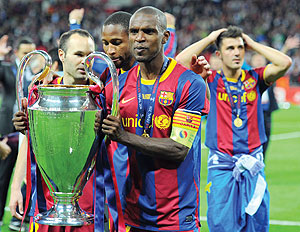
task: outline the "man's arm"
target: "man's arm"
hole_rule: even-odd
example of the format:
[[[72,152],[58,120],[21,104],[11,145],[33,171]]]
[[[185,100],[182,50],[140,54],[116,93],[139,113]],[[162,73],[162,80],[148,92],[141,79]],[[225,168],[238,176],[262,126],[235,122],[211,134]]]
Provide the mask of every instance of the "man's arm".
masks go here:
[[[159,158],[169,160],[180,162],[184,160],[189,150],[189,148],[169,138],[154,138],[148,137],[148,138],[137,135],[126,131],[122,129],[121,125],[121,121],[119,117],[114,116],[110,115],[105,119],[103,120],[102,129],[103,133],[109,136],[110,139],[117,142],[122,144],[133,148],[141,152],[146,155],[149,155],[155,158]]]
[[[292,61],[290,57],[279,51],[275,49],[265,45],[258,43],[251,39],[248,35],[244,34],[243,33],[243,38],[248,49],[254,50],[256,52],[262,55],[268,60],[272,63],[266,67],[266,69],[264,73],[264,78],[266,82],[270,84],[275,81],[279,78],[283,76],[291,65]]]
[[[81,28],[81,24],[84,14],[84,8],[79,8],[81,9],[73,9],[69,14],[69,18],[70,30],[76,29],[80,29]]]
[[[19,151],[17,160],[14,173],[13,180],[11,186],[11,192],[9,205],[12,216],[13,216],[21,220],[23,216],[16,212],[16,207],[18,206],[19,207],[19,211],[22,215],[23,213],[23,197],[21,192],[21,188],[26,172],[26,166],[27,160],[26,162],[27,146],[28,146],[27,141],[27,137],[25,137],[22,143]]]
[[[181,52],[177,55],[176,60],[184,66],[189,68],[192,61],[193,54],[194,55],[196,55],[198,57],[205,48],[214,43],[217,38],[222,32],[226,30],[226,29],[223,28],[212,32],[206,37],[199,41],[191,45],[186,48]]]

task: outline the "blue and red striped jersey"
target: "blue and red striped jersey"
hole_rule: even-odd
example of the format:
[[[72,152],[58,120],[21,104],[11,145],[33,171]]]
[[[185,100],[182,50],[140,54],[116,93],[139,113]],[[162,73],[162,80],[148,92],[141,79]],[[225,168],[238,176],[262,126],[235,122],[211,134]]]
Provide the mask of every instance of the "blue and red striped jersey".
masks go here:
[[[199,193],[201,153],[201,134],[198,126],[197,134],[186,158],[183,162],[179,163],[156,158],[143,154],[131,148],[112,141],[108,147],[109,156],[113,156],[115,169],[119,183],[125,183],[125,188],[121,187],[124,216],[127,224],[131,226],[147,230],[192,230],[199,227],[199,208],[200,198]],[[167,138],[171,136],[174,114],[176,114],[177,124],[181,121],[192,122],[194,117],[200,119],[200,115],[207,114],[209,106],[206,97],[206,88],[204,80],[169,57],[169,66],[160,78],[156,95],[150,133],[150,137]],[[119,76],[120,96],[120,111],[123,128],[132,133],[142,135],[143,131],[142,119],[139,117],[138,108],[137,82],[139,70],[139,64],[127,72]],[[149,103],[152,87],[155,81],[142,80],[142,98],[146,108]],[[112,103],[112,85],[110,81],[105,88],[107,106],[110,110]],[[119,169],[116,168],[117,160],[122,158]],[[188,117],[180,117],[185,114],[180,112],[188,112]],[[130,164],[125,161],[128,155]]]
[[[240,117],[243,123],[240,127],[235,126],[234,121],[237,117],[233,113],[228,94],[221,76],[223,72],[219,71],[214,71],[207,79],[211,94],[210,105],[210,111],[207,118],[206,137],[206,146],[210,149],[226,153],[232,156],[239,153],[250,153],[266,141],[264,126],[263,112],[261,102],[261,95],[268,87],[264,80],[264,75],[265,67],[248,70],[242,70],[242,74],[241,79],[242,83],[241,102],[241,112]],[[226,78],[232,93],[234,101],[234,106],[237,107],[237,90],[238,86],[237,81],[227,78]]]

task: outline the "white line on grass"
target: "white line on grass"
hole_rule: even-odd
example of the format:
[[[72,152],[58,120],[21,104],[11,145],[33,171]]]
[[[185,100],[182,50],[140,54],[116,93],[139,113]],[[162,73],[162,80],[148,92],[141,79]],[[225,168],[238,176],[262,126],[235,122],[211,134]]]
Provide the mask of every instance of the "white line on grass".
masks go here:
[[[299,138],[300,136],[300,132],[290,132],[292,133],[287,133],[272,135],[270,136],[270,140],[273,141],[282,140],[295,138]]]
[[[287,133],[272,135],[270,136],[270,140],[275,141],[280,140],[291,139],[296,138],[300,138],[300,132],[290,132],[292,133]],[[202,150],[203,149],[208,149],[203,142],[201,145]]]
[[[300,226],[300,222],[293,221],[289,221],[275,220],[270,220],[270,224],[273,225],[278,225],[293,226]],[[207,221],[207,217],[205,216],[200,216],[200,221]]]

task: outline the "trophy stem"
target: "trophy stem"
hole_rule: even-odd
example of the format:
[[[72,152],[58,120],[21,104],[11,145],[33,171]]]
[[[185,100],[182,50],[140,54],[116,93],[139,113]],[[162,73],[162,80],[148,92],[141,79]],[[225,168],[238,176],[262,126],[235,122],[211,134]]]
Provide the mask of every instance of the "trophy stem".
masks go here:
[[[48,211],[41,213],[35,216],[35,221],[40,224],[56,226],[80,226],[92,224],[94,220],[93,214],[89,214],[80,209],[78,201],[80,195],[76,193],[71,193],[51,192],[54,200],[54,204]]]

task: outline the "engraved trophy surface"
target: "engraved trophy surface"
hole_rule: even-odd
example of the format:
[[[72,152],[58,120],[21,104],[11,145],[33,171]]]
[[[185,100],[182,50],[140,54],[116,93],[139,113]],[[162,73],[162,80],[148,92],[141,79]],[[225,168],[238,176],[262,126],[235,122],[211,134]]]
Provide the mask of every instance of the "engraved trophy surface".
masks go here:
[[[94,220],[94,215],[87,213],[80,209],[78,204],[78,200],[86,183],[93,172],[97,156],[90,151],[95,138],[94,125],[95,115],[98,109],[90,95],[88,85],[41,85],[36,88],[38,88],[38,97],[35,103],[28,107],[29,129],[32,148],[35,155],[37,164],[54,201],[52,208],[45,212],[40,213],[35,217],[35,221],[40,224],[59,226],[79,226],[91,224]],[[23,97],[22,86],[23,75],[26,64],[33,55],[38,54],[44,56],[46,63],[43,73],[35,80],[41,80],[48,74],[51,64],[51,59],[48,54],[42,51],[33,51],[24,57],[21,62],[17,78],[17,97],[19,108],[21,110],[21,98]],[[115,78],[117,78],[116,68],[111,60],[106,55],[103,59],[108,63],[110,70]],[[88,77],[93,81],[100,85],[99,79],[95,76],[89,74]],[[102,58],[103,55],[98,53],[92,57],[98,56]],[[116,90],[118,91],[118,81]]]

